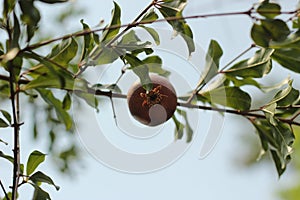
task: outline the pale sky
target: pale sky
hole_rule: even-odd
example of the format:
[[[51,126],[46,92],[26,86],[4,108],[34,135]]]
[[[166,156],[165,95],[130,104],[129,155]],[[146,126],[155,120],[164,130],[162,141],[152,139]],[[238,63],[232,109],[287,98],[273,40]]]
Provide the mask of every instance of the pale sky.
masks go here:
[[[179,159],[175,159],[161,169],[149,173],[135,174],[123,172],[110,168],[108,163],[99,162],[99,158],[89,145],[99,145],[93,134],[102,131],[111,143],[128,152],[141,153],[154,152],[164,148],[173,142],[173,129],[168,128],[168,123],[161,132],[157,129],[158,134],[148,139],[133,138],[112,127],[114,124],[109,103],[105,101],[100,113],[96,114],[90,109],[90,113],[98,123],[91,126],[79,128],[76,136],[85,156],[84,161],[76,169],[77,174],[72,178],[60,174],[51,167],[50,159],[41,165],[41,170],[47,172],[61,188],[57,193],[52,186],[42,185],[50,193],[53,200],[75,199],[94,199],[113,200],[126,199],[161,200],[165,199],[180,200],[184,199],[193,200],[203,199],[208,200],[251,200],[255,199],[276,200],[275,189],[290,183],[291,175],[285,174],[279,181],[274,164],[261,164],[251,168],[241,168],[239,160],[246,152],[245,138],[251,137],[256,138],[253,127],[246,121],[237,116],[225,115],[222,120],[211,113],[200,111],[195,115],[197,119],[195,124],[196,136],[188,148],[181,152]],[[193,31],[196,44],[198,48],[198,56],[202,56],[212,38],[217,40],[223,48],[224,54],[220,65],[225,64],[236,55],[248,47],[252,43],[249,33],[253,21],[246,16],[236,16],[234,17],[220,17],[204,19],[194,19],[188,21]],[[59,32],[57,36],[76,30],[81,27],[79,22],[83,17],[84,21],[94,27],[101,19],[108,21],[113,4],[111,0],[77,0],[76,5],[88,11],[84,14],[77,16],[61,29],[58,30],[46,23],[54,11],[56,13],[66,8],[62,5],[52,8],[48,8],[42,13],[44,18],[42,28],[51,30],[52,34]],[[166,67],[171,68],[175,65],[191,68],[187,70],[182,68],[174,69],[173,83],[179,87],[179,93],[184,90],[176,80],[180,79],[189,90],[197,80],[197,73],[193,73],[194,68],[186,56],[186,48],[183,44],[178,50],[177,41],[165,39],[169,41],[162,44],[162,48],[157,48],[157,52],[161,53]],[[205,0],[201,1],[189,0],[184,14],[188,15],[235,11],[243,11],[249,9],[256,0]],[[122,21],[126,23],[131,21],[149,2],[144,0],[116,0],[122,9]],[[200,151],[207,133],[215,126],[220,126],[219,139],[215,146],[206,158],[200,159]],[[24,159],[32,149],[43,149],[42,144],[32,143],[29,138],[23,132],[22,137]],[[96,80],[106,80],[103,74],[110,70],[119,72],[113,68],[117,68],[118,63],[107,67],[103,70],[96,70],[92,77]],[[20,200],[26,200],[32,198],[32,191],[29,185],[20,189]],[[172,37],[169,25],[163,23],[154,25],[158,30],[162,30],[163,37]],[[277,2],[284,2],[283,9],[292,11],[298,1],[295,0]],[[281,80],[290,74],[285,71],[275,68],[276,80]],[[75,112],[76,120],[86,124],[90,119],[84,118]],[[81,140],[85,129],[87,137],[92,137],[92,144]],[[0,173],[0,177],[8,175],[2,172],[10,166],[5,164]],[[123,109],[126,102],[118,102]],[[216,125],[216,119],[222,121],[220,125]],[[253,93],[258,92],[250,88]],[[294,84],[299,84],[299,80]]]

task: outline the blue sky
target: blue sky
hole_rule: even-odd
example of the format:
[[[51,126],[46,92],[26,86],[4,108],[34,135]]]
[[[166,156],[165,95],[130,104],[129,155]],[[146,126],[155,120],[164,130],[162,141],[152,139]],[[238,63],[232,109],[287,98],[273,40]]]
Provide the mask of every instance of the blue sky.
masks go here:
[[[255,138],[254,130],[248,122],[235,116],[225,115],[222,121],[220,136],[216,145],[206,158],[200,158],[200,151],[207,133],[214,126],[216,118],[213,114],[201,111],[196,116],[198,120],[195,126],[197,131],[196,136],[191,144],[181,156],[166,167],[151,173],[135,174],[121,172],[108,167],[99,161],[99,157],[92,151],[86,142],[82,140],[82,129],[89,133],[96,132],[100,130],[104,132],[109,141],[129,152],[151,152],[164,148],[173,140],[167,124],[156,136],[152,137],[150,142],[143,139],[139,140],[123,135],[117,130],[107,127],[114,123],[111,119],[101,124],[103,118],[111,118],[111,111],[109,106],[104,106],[100,114],[90,113],[98,123],[93,126],[79,128],[77,138],[85,157],[76,169],[78,173],[72,178],[64,176],[58,173],[47,162],[41,166],[43,171],[47,171],[57,184],[61,186],[61,190],[57,192],[51,187],[45,186],[51,194],[52,199],[56,200],[65,199],[100,199],[111,200],[126,199],[138,200],[169,199],[178,200],[187,199],[191,200],[202,199],[210,200],[225,199],[236,200],[240,199],[249,200],[258,199],[275,200],[275,189],[290,183],[290,174],[285,175],[279,180],[274,166],[270,164],[261,164],[251,168],[241,168],[239,160],[246,153],[247,149],[244,142],[249,136]],[[203,52],[207,47],[211,39],[217,40],[225,51],[221,62],[223,65],[246,48],[252,43],[249,33],[253,21],[246,16],[234,16],[192,20],[188,21],[194,33],[195,42],[199,48],[199,55],[203,56]],[[64,29],[58,30],[57,36],[80,28],[80,19],[82,18],[93,27],[102,19],[109,22],[110,12],[113,6],[112,0],[87,0],[83,1],[77,0],[76,5],[88,11],[70,20]],[[246,10],[258,1],[250,0],[205,0],[201,1],[189,0],[184,15]],[[170,68],[181,65],[192,68],[189,61],[185,60],[187,57],[184,44],[182,45],[183,51],[175,50],[177,40],[171,40],[156,51],[162,53],[166,66]],[[130,22],[150,1],[132,0],[117,0],[122,9],[122,22]],[[191,75],[185,75],[185,69],[174,70],[178,77],[174,76],[173,83],[179,87],[182,85],[175,81],[182,77],[187,76],[185,85],[190,88],[197,80],[197,73]],[[66,8],[62,5],[52,8],[46,8],[42,14],[45,18],[41,27],[50,29],[51,33],[55,33],[57,29],[46,23],[52,13]],[[23,152],[25,156],[33,149],[43,148],[43,145],[34,143],[34,146],[26,147],[30,142],[29,138],[22,134]],[[95,74],[91,72],[90,77],[96,80],[104,76],[106,70],[114,70],[117,64],[106,66],[105,70],[97,70]],[[172,35],[167,24],[155,24],[156,29],[163,30],[164,36]],[[28,186],[21,189],[21,200],[29,199],[31,195],[31,190]],[[283,9],[289,10],[294,8],[297,1],[277,1],[284,2]],[[285,78],[289,75],[280,69],[274,69],[278,75],[276,81]],[[91,119],[81,118],[75,114],[83,123],[87,123]],[[123,107],[125,102],[119,102],[118,106]],[[258,91],[253,90],[254,95]],[[181,87],[180,91],[186,89]],[[97,140],[93,144],[97,145]],[[4,165],[4,169],[9,167]]]

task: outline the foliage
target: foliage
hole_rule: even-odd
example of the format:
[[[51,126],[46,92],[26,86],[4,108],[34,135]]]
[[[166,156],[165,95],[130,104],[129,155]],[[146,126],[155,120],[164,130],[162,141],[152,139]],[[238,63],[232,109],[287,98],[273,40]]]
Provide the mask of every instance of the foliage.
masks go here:
[[[121,25],[122,10],[115,1],[110,23],[99,29],[93,30],[81,19],[82,31],[45,41],[31,42],[38,39],[37,36],[41,15],[36,5],[37,0],[18,1],[14,0],[4,0],[2,16],[0,20],[1,32],[6,32],[7,36],[0,44],[0,59],[2,71],[0,86],[1,97],[3,101],[10,101],[12,112],[1,107],[0,128],[13,128],[14,136],[14,155],[7,155],[0,150],[0,157],[13,164],[13,183],[11,191],[7,193],[5,199],[17,199],[18,193],[18,188],[25,184],[31,184],[34,188],[33,199],[45,200],[50,198],[49,194],[41,188],[41,184],[46,183],[52,185],[58,190],[59,188],[49,176],[42,172],[36,170],[45,159],[45,154],[37,150],[33,151],[29,156],[25,166],[19,159],[19,132],[22,125],[19,118],[22,113],[19,109],[20,98],[28,100],[28,104],[33,106],[33,113],[42,112],[46,115],[49,132],[49,151],[55,151],[56,137],[62,137],[56,134],[57,130],[62,128],[69,133],[75,129],[70,112],[71,105],[76,102],[69,96],[72,94],[85,101],[95,109],[101,104],[96,96],[106,96],[113,98],[113,93],[121,93],[117,84],[90,83],[84,75],[84,71],[92,66],[99,67],[119,60],[126,66],[126,70],[132,70],[140,79],[145,89],[150,90],[152,86],[148,73],[152,72],[167,76],[171,73],[163,68],[163,60],[153,50],[153,42],[140,39],[135,31],[138,26],[148,32],[156,45],[160,45],[160,35],[150,24],[163,21],[171,26],[176,36],[180,36],[185,41],[190,57],[195,50],[192,28],[188,24],[183,14],[187,0],[172,0],[152,1],[131,24]],[[246,15],[255,20],[250,33],[254,43],[243,55],[253,49],[258,49],[252,57],[239,61],[241,54],[224,67],[220,67],[220,61],[223,55],[223,50],[216,40],[211,40],[207,51],[205,68],[193,92],[188,91],[186,96],[180,97],[179,101],[185,101],[181,105],[187,109],[179,108],[173,118],[175,130],[175,139],[182,139],[186,133],[186,141],[190,142],[193,138],[193,131],[188,120],[188,109],[194,108],[209,110],[239,115],[248,119],[255,129],[261,142],[261,156],[268,151],[272,157],[279,176],[283,173],[292,157],[293,147],[295,139],[294,126],[300,126],[297,118],[300,114],[300,101],[298,89],[293,87],[292,80],[282,84],[273,86],[274,90],[280,88],[272,100],[258,108],[253,109],[252,101],[256,97],[250,95],[245,86],[254,86],[263,91],[264,87],[258,82],[272,71],[273,62],[277,62],[285,69],[300,74],[300,50],[299,46],[300,34],[298,11],[285,13],[292,17],[287,22],[280,18],[282,13],[280,5],[265,0],[248,11],[235,13]],[[76,145],[72,144],[69,148],[61,152],[56,152],[63,163],[62,171],[66,170],[70,159],[77,154]],[[37,138],[41,130],[38,120],[34,116],[33,121],[33,135]],[[39,0],[43,3],[51,4],[67,2],[66,0]],[[45,46],[52,49],[45,56],[41,53],[40,48]],[[56,95],[55,91],[63,91],[63,96]],[[213,16],[214,15],[200,15],[193,18]],[[182,116],[183,121],[178,120],[177,116]],[[225,14],[215,14],[214,16],[222,16]],[[3,144],[8,143],[0,139]],[[42,110],[38,107],[42,104]]]

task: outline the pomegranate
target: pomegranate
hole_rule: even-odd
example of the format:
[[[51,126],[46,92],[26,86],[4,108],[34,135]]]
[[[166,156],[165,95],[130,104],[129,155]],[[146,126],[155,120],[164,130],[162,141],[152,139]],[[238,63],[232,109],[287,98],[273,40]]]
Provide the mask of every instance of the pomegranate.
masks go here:
[[[151,74],[150,78],[152,82],[152,88],[150,91],[146,91],[142,86],[138,79],[130,88],[127,97],[128,104],[131,115],[138,121],[145,125],[152,126],[156,126],[161,124],[165,122],[172,117],[176,109],[177,103],[177,97],[176,92],[174,88],[170,82],[165,78],[159,75]]]

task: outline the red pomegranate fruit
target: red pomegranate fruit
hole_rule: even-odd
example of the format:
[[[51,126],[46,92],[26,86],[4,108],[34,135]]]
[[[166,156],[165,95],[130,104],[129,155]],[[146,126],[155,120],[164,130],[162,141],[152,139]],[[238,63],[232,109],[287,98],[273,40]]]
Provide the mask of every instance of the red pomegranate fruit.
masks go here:
[[[159,75],[151,74],[150,78],[152,82],[152,89],[147,92],[142,86],[139,80],[134,83],[130,88],[127,95],[127,99],[130,112],[133,117],[138,121],[145,125],[152,126],[156,126],[161,124],[165,122],[172,117],[176,109],[177,103],[177,97],[176,92],[174,88],[170,82],[165,78]]]

